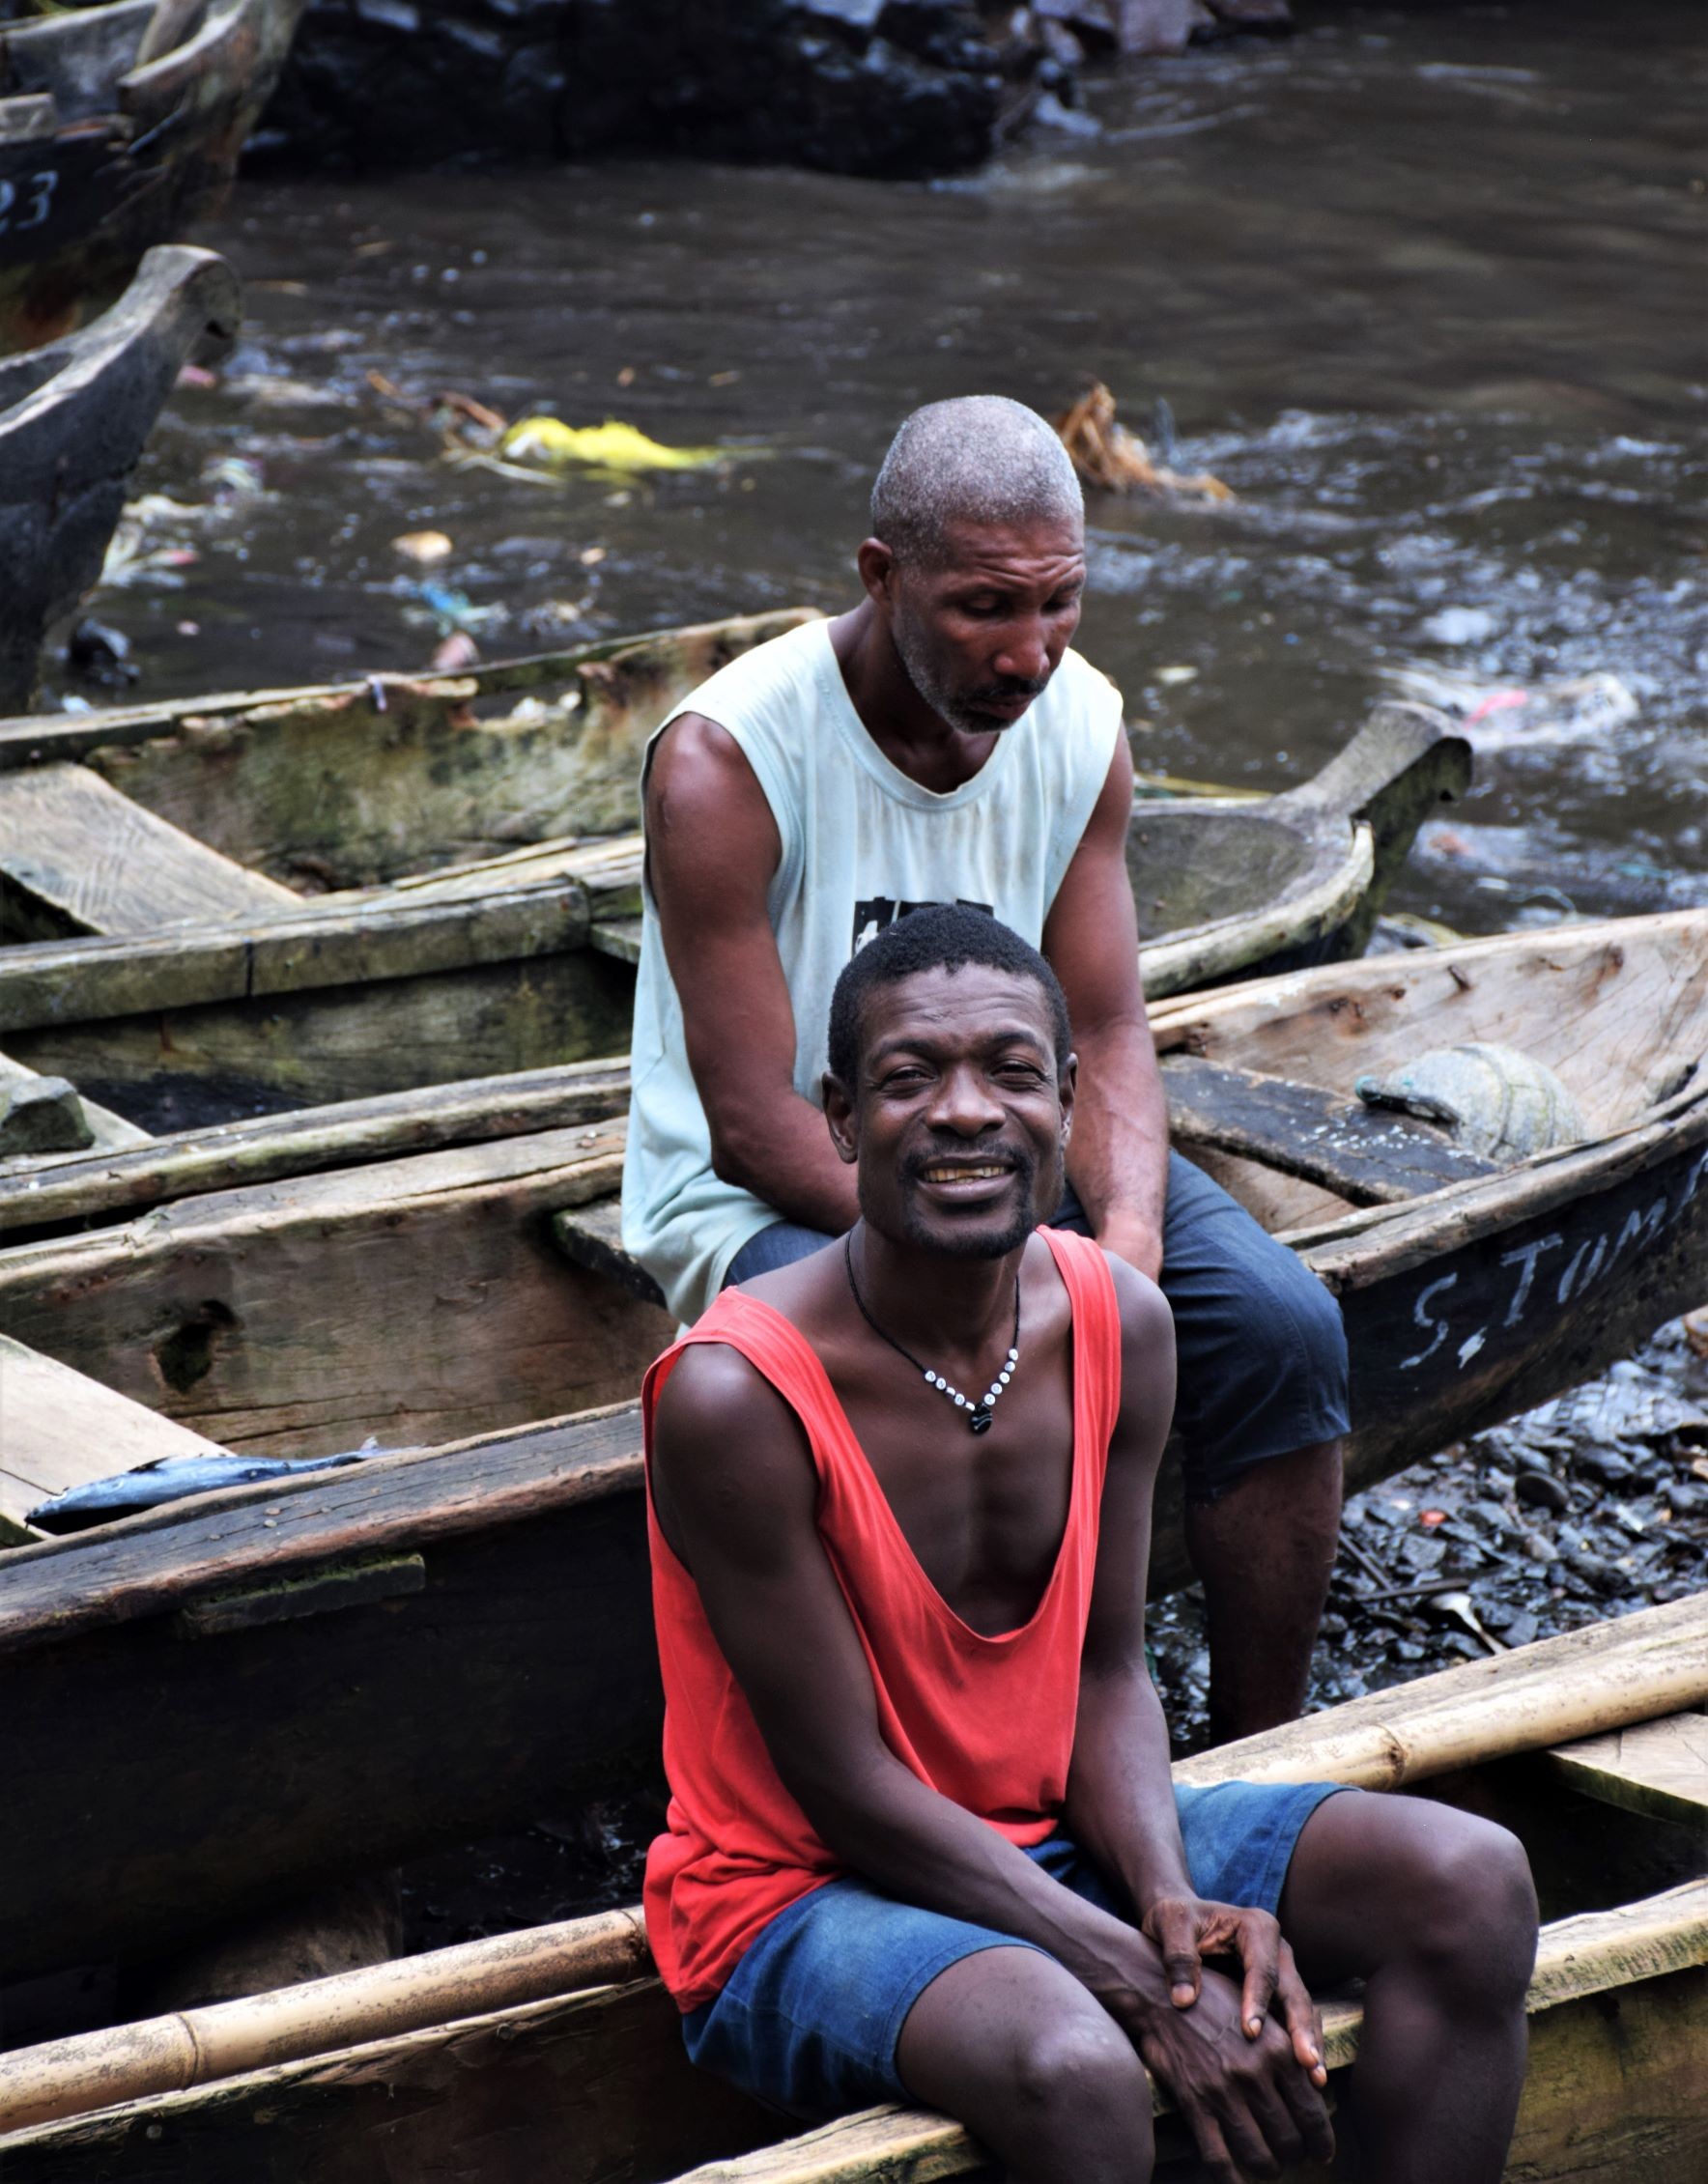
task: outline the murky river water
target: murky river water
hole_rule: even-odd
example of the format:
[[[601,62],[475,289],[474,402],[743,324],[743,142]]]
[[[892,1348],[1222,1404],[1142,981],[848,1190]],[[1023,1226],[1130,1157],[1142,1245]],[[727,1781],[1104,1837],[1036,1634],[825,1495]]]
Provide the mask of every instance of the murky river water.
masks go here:
[[[151,448],[142,486],[191,503],[226,495],[208,466],[241,456],[265,487],[201,523],[169,518],[154,542],[194,547],[195,564],[102,594],[99,611],[132,635],[151,693],[264,685],[424,664],[436,640],[392,537],[432,525],[456,543],[438,578],[490,614],[477,633],[486,655],[790,601],[845,604],[872,469],[898,416],[922,399],[992,388],[1056,411],[1096,375],[1141,432],[1169,404],[1184,467],[1208,466],[1238,491],[1232,507],[1193,513],[1092,496],[1092,587],[1080,642],[1124,687],[1142,765],[1277,785],[1323,760],[1399,668],[1458,676],[1470,698],[1601,674],[1630,695],[1495,706],[1471,731],[1482,747],[1475,796],[1426,839],[1405,899],[1479,930],[1551,912],[1552,889],[1585,911],[1708,900],[1708,392],[1701,17],[1662,0],[1557,5],[1336,12],[1277,46],[1212,50],[1100,81],[1077,126],[1041,128],[981,175],[933,186],[653,162],[400,180],[245,182],[213,240],[247,280],[248,336],[216,389],[181,395]],[[578,423],[620,415],[663,440],[752,449],[724,475],[681,475],[627,494],[586,477],[554,487],[444,465],[435,440],[373,391],[372,370],[416,397],[454,388],[516,417],[546,407]]]

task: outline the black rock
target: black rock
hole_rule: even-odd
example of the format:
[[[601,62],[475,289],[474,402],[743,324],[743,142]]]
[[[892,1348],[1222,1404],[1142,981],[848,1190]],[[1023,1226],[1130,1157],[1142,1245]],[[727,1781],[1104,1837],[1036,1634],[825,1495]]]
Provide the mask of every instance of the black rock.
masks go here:
[[[1570,1489],[1549,1470],[1526,1470],[1517,1477],[1514,1490],[1517,1500],[1523,1505],[1546,1509],[1561,1514],[1570,1508]]]
[[[644,149],[799,164],[868,175],[930,175],[977,164],[1028,114],[1046,72],[1056,97],[1072,102],[1074,42],[1047,38],[1032,11],[988,0],[702,0],[687,9],[659,0],[445,0],[429,10],[398,0],[310,0],[292,58],[256,140],[269,157],[298,165],[381,166],[556,157]]]
[[[1581,1447],[1574,1452],[1573,1464],[1578,1472],[1607,1486],[1621,1486],[1632,1482],[1637,1476],[1637,1467],[1626,1457],[1613,1450],[1591,1447]]]

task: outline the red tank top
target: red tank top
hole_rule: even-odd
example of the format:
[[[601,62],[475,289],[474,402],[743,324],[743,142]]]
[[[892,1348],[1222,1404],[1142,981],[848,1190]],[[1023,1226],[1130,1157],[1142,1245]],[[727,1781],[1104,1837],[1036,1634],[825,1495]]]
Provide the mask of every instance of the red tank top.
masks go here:
[[[995,1637],[978,1634],[948,1606],[914,1556],[815,1353],[787,1318],[737,1289],[723,1293],[688,1335],[653,1364],[641,1394],[649,1476],[654,1404],[688,1344],[721,1342],[740,1352],[798,1414],[819,1480],[817,1529],[851,1613],[870,1670],[881,1731],[892,1751],[922,1780],[1020,1845],[1034,1845],[1052,1832],[1064,1800],[1075,1731],[1080,1664],[1092,1591],[1106,1458],[1121,1398],[1121,1328],[1113,1280],[1101,1249],[1077,1234],[1042,1230],[1069,1296],[1072,1317],[1073,1450],[1069,1507],[1053,1573],[1029,1622]],[[654,1607],[666,1702],[664,1760],[671,1794],[666,1830],[650,1846],[643,1897],[649,1943],[664,1981],[685,2012],[713,1999],[762,1927],[786,1906],[842,1870],[777,1774],[749,1707],[709,1629],[695,1582],[663,1537],[648,1494]]]

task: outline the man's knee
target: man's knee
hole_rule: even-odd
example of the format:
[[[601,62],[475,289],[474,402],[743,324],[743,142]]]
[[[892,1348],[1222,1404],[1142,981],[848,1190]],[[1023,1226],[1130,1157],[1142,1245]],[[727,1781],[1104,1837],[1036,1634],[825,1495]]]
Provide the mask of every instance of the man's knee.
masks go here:
[[[1064,2142],[1087,2127],[1130,2138],[1135,2156],[1134,2182],[1148,2176],[1152,2141],[1152,2106],[1148,2076],[1129,2041],[1100,2009],[1039,2020],[1029,2027],[1012,2060],[1012,2085],[1017,2101],[1040,2132],[1061,2133]]]
[[[1523,1999],[1533,1967],[1539,1917],[1534,1886],[1523,1846],[1505,1828],[1446,1807],[1431,1806],[1429,1824],[1412,1829],[1393,1878],[1391,1937],[1395,1953],[1406,1957],[1462,2008],[1477,2012],[1508,2009]]]

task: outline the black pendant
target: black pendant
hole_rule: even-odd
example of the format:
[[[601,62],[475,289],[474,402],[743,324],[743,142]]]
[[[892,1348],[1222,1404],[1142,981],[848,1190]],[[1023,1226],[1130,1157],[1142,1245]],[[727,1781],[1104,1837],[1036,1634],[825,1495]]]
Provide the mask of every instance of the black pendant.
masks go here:
[[[971,1431],[976,1434],[981,1434],[988,1431],[993,1422],[993,1416],[991,1410],[981,1405],[972,1411],[970,1419]]]

